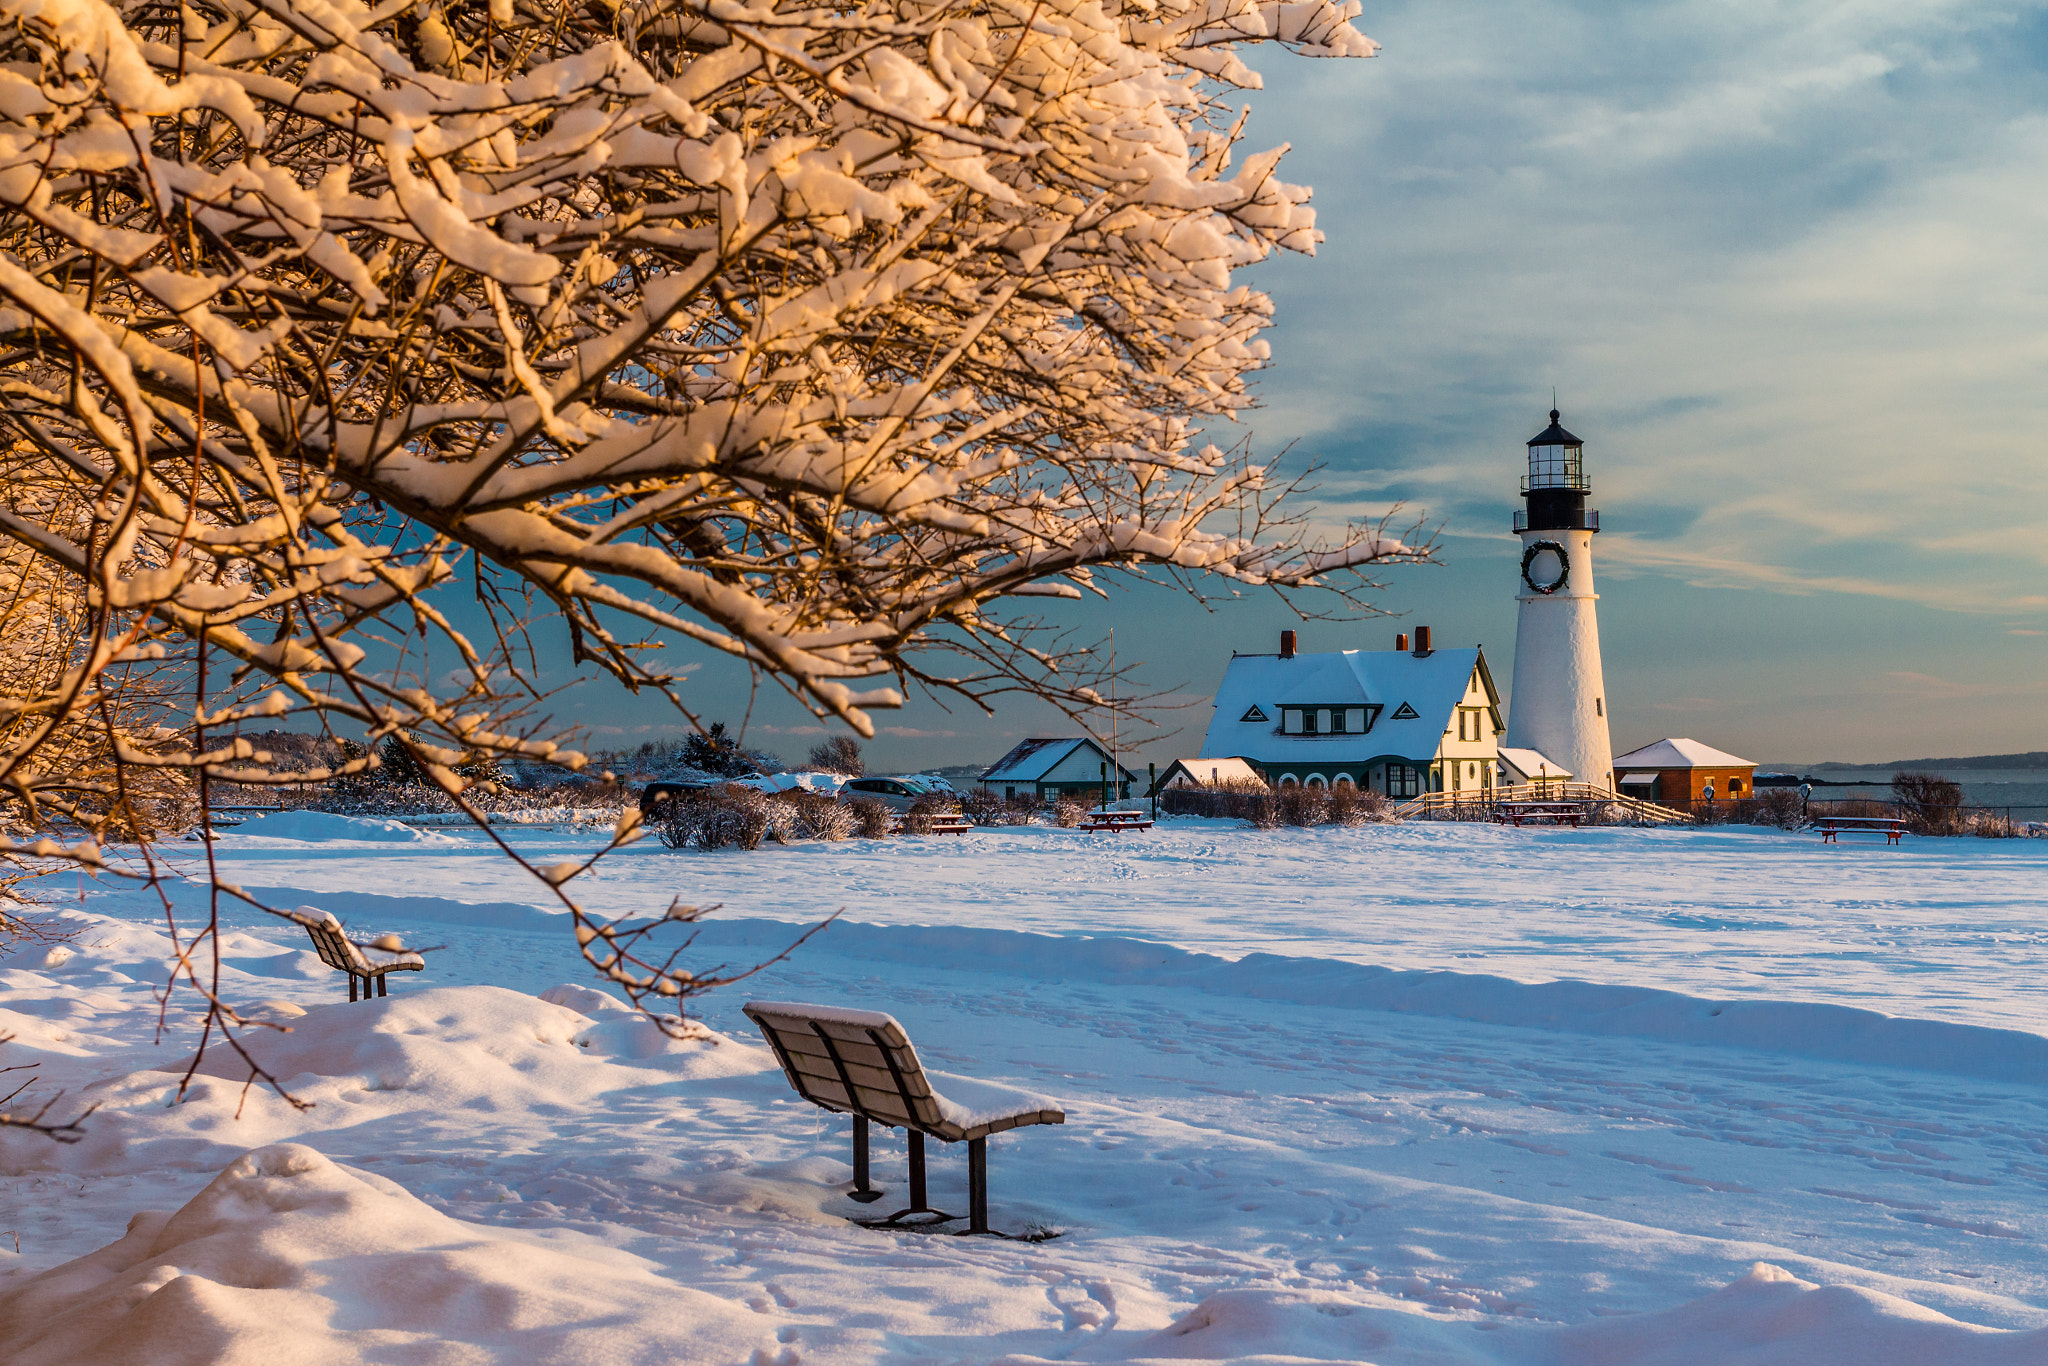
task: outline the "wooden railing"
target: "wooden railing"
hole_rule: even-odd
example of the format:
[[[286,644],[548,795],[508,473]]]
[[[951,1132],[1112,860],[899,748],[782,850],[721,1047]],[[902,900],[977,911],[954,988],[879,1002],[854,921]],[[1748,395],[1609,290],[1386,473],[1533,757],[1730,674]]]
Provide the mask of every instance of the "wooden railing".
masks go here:
[[[1497,803],[1520,801],[1565,801],[1586,803],[1590,815],[1596,804],[1622,820],[1660,824],[1687,823],[1691,818],[1687,813],[1585,783],[1550,781],[1471,791],[1432,792],[1421,795],[1394,809],[1394,816],[1405,819],[1488,819]]]

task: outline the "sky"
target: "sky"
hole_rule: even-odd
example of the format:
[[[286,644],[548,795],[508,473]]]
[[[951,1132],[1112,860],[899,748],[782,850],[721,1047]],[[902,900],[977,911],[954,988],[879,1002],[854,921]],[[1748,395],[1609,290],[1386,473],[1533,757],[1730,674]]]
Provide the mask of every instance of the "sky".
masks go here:
[[[1297,625],[1304,649],[1391,648],[1394,632],[1429,623],[1440,645],[1481,643],[1504,691],[1511,677],[1519,544],[1508,530],[1527,439],[1544,426],[1554,386],[1566,425],[1582,438],[1604,529],[1594,543],[1604,661],[1616,752],[1669,735],[1691,736],[1766,764],[2048,750],[2048,536],[2048,430],[2048,10],[2038,5],[1720,0],[1708,4],[1431,3],[1372,5],[1357,24],[1384,47],[1372,61],[1317,61],[1254,49],[1266,88],[1252,94],[1246,150],[1291,143],[1281,175],[1314,186],[1322,248],[1248,272],[1277,302],[1272,361],[1244,427],[1259,453],[1322,466],[1319,491],[1302,510],[1331,525],[1400,508],[1436,531],[1441,565],[1390,570],[1375,602],[1401,618],[1299,623],[1269,599],[1204,609],[1152,588],[1116,593],[1073,614],[1077,631],[1117,635],[1119,660],[1186,705],[1133,748],[1139,762],[1196,754],[1229,652],[1272,652],[1280,628]],[[993,719],[920,702],[878,718],[872,765],[893,771],[992,760],[1024,735],[1073,732],[1042,708],[1010,702]],[[594,683],[563,697],[564,715],[593,726],[592,745],[629,744],[676,729],[670,714]],[[823,731],[791,702],[761,693],[747,739],[796,759]],[[736,724],[749,708],[745,672],[711,660],[686,685],[694,706]]]

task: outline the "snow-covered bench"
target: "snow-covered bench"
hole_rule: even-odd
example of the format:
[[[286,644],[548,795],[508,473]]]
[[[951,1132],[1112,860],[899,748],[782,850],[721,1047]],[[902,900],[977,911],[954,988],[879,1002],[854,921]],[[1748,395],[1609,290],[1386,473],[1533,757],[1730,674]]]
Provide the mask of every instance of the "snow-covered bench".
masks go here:
[[[329,966],[349,975],[349,1002],[358,1001],[357,985],[360,978],[363,1001],[371,998],[373,982],[376,996],[388,996],[385,976],[394,971],[421,971],[424,967],[423,950],[387,950],[372,944],[358,944],[348,938],[341,924],[332,913],[310,906],[302,906],[294,910],[274,913],[292,921],[306,930],[320,959]]]
[[[761,1030],[797,1093],[822,1108],[854,1116],[854,1199],[866,1203],[882,1196],[869,1182],[868,1123],[908,1130],[910,1206],[872,1224],[896,1224],[911,1215],[930,1214],[938,1223],[958,1218],[928,1207],[923,1141],[927,1134],[945,1143],[967,1141],[969,1165],[969,1232],[987,1233],[986,1142],[991,1134],[1028,1125],[1064,1123],[1064,1110],[1048,1099],[965,1078],[942,1075],[947,1094],[937,1092],[900,1023],[885,1013],[819,1005],[778,1002],[749,1002],[743,1009]]]

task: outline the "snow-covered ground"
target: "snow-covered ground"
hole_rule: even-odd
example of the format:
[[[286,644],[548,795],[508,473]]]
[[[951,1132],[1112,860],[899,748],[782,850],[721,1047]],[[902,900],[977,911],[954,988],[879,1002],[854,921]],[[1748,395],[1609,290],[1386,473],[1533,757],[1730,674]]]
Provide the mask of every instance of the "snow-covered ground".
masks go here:
[[[103,1106],[76,1148],[17,1133],[0,1142],[0,1341],[9,1363],[134,1361],[875,1362],[1291,1358],[1415,1363],[2030,1362],[2048,1361],[2048,1260],[2040,1211],[2048,1174],[2048,1001],[2041,995],[2043,844],[1961,840],[1839,847],[1766,831],[1520,831],[1441,825],[1261,833],[1184,821],[1138,836],[1027,829],[703,855],[638,845],[576,885],[585,901],[615,915],[722,902],[699,947],[704,963],[748,964],[783,947],[798,923],[844,907],[846,917],[784,964],[702,1003],[724,1043],[669,1043],[589,990],[560,918],[474,834],[402,840],[230,834],[217,849],[225,877],[280,902],[328,907],[361,932],[449,945],[381,1001],[353,1006],[297,928],[231,909],[226,989],[294,1029],[262,1044],[310,1111],[241,1085],[223,1053],[188,1104],[166,1106],[193,1033],[176,1014],[161,1046],[148,1043],[166,939],[148,898],[88,884],[69,953],[31,947],[0,967],[1,1062],[42,1061],[42,1082]],[[1042,1243],[875,1233],[847,1225],[848,1123],[797,1101],[738,1009],[751,996],[866,1005],[902,1019],[929,1066],[1060,1097],[1068,1122],[991,1140],[991,1212],[999,1229],[1063,1231]],[[520,829],[507,836],[543,864],[592,847],[591,831]],[[934,1203],[964,1205],[964,1155],[933,1147]],[[877,1180],[902,1196],[901,1140],[878,1138]]]

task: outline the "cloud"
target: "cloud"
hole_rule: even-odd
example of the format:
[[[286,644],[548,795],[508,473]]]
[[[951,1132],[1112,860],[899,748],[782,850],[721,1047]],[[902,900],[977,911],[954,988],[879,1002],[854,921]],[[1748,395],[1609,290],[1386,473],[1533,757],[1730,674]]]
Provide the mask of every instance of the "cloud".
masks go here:
[[[1387,50],[1372,63],[1307,63],[1257,53],[1269,90],[1253,100],[1252,134],[1290,137],[1289,178],[1313,183],[1325,244],[1316,261],[1278,261],[1257,276],[1280,305],[1274,360],[1248,422],[1262,451],[1298,440],[1300,457],[1327,461],[1321,516],[1404,497],[1446,519],[1447,544],[1500,535],[1526,440],[1558,385],[1568,424],[1586,438],[1597,507],[1624,533],[1633,509],[1654,504],[1662,527],[1625,548],[1603,533],[1604,562],[1699,583],[1878,597],[1949,611],[2044,611],[2048,599],[2019,585],[2048,560],[2035,512],[2048,497],[2048,463],[2028,458],[2048,417],[2048,396],[2035,379],[2048,359],[2048,197],[2048,122],[2039,108],[2039,14],[1964,5],[1491,5],[1417,2],[1378,9],[1365,23]]]
[[[878,728],[879,734],[895,738],[926,739],[949,738],[958,738],[963,733],[955,730],[933,730],[902,726],[886,726]]]

